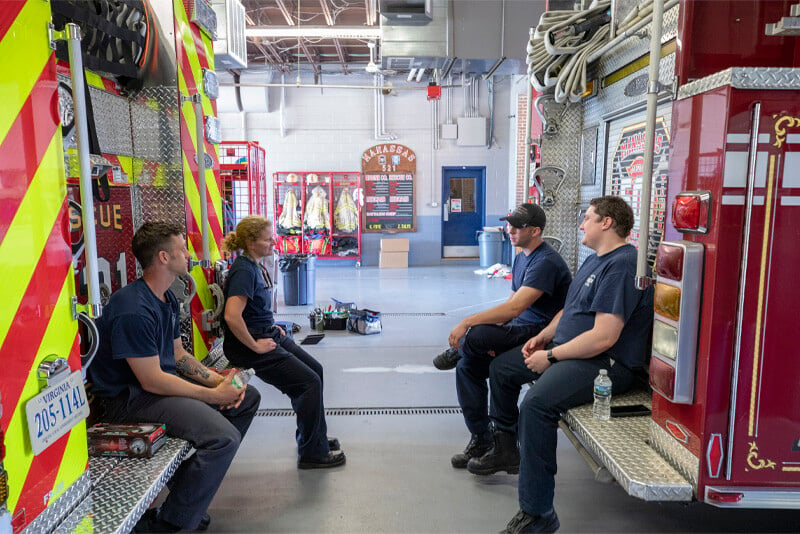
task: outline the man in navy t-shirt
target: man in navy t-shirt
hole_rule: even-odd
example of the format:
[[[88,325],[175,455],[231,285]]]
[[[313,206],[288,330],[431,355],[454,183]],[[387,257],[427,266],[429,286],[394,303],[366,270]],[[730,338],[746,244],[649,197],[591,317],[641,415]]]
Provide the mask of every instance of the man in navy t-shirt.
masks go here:
[[[632,209],[620,197],[606,196],[592,200],[582,223],[583,243],[595,251],[582,265],[570,286],[564,309],[537,335],[522,346],[507,352],[512,356],[503,368],[492,367],[490,381],[492,392],[492,418],[497,426],[513,425],[518,417],[521,457],[518,486],[520,510],[508,524],[504,532],[555,532],[560,525],[553,507],[556,466],[557,424],[562,413],[573,407],[590,402],[593,398],[593,382],[600,369],[607,369],[615,395],[625,391],[634,383],[633,370],[645,364],[647,342],[652,328],[653,312],[652,291],[635,289],[636,249],[625,241],[633,225]],[[517,405],[521,385],[535,379],[518,409]]]
[[[511,294],[507,300],[501,304],[463,319],[450,333],[449,344],[458,352],[444,353],[434,360],[434,365],[441,369],[456,367],[456,389],[466,425],[472,436],[464,451],[450,458],[454,468],[466,468],[471,460],[489,454],[491,458],[510,456],[514,466],[507,468],[514,471],[519,462],[516,433],[492,429],[488,415],[488,387],[489,369],[496,355],[522,343],[538,333],[563,306],[571,276],[568,268],[562,257],[548,244],[541,239],[546,222],[546,215],[542,208],[534,204],[521,204],[508,216],[500,219],[508,221],[511,243],[522,250],[517,255],[513,266]]]
[[[93,385],[93,393],[104,410],[103,421],[123,423],[166,423],[167,434],[188,440],[196,450],[194,455],[185,460],[171,481],[169,496],[160,508],[148,510],[134,528],[134,532],[176,532],[180,530],[207,529],[210,521],[206,510],[224,477],[259,405],[260,395],[253,387],[237,388],[232,383],[233,374],[224,377],[205,367],[182,347],[178,300],[169,288],[178,275],[186,275],[189,256],[181,227],[172,224],[147,222],[134,235],[132,249],[143,270],[142,277],[115,292],[97,322],[100,346],[89,371]]]

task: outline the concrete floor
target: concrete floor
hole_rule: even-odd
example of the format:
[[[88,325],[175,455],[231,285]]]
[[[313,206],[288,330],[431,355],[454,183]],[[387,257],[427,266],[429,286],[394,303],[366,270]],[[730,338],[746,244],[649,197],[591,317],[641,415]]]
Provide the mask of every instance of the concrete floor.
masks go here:
[[[294,416],[257,417],[209,510],[213,519],[209,532],[311,532],[357,533],[498,532],[517,511],[516,475],[475,476],[450,466],[449,457],[463,448],[469,437],[460,414],[446,413],[335,415],[328,417],[329,434],[340,438],[348,459],[345,467],[327,470],[297,471],[294,441]],[[452,265],[401,270],[380,270],[376,268],[328,267],[317,265],[316,302],[328,304],[330,296],[383,312],[383,334],[370,336],[328,331],[323,342],[308,348],[325,367],[326,408],[433,407],[457,407],[453,372],[439,372],[432,367],[431,358],[445,347],[448,332],[460,318],[504,300],[510,292],[510,281],[475,276],[476,266]],[[565,437],[561,435],[555,505],[565,532],[800,532],[800,511],[721,510],[702,504],[647,503],[628,496],[617,484],[599,484]],[[254,378],[253,383],[261,390],[263,409],[289,409],[288,398]],[[297,339],[308,334],[307,307],[279,306],[279,320],[291,320],[304,326]]]

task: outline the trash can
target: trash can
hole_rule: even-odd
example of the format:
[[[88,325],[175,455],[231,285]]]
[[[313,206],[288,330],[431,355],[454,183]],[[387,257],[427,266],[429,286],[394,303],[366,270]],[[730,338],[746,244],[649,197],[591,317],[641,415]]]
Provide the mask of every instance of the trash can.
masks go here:
[[[502,263],[503,257],[503,237],[504,233],[501,231],[479,231],[478,235],[480,262],[480,267],[487,267],[498,263]]]
[[[292,306],[311,304],[315,303],[315,256],[311,254],[287,254],[279,258],[278,262],[279,268],[282,274],[284,301],[285,305]]]

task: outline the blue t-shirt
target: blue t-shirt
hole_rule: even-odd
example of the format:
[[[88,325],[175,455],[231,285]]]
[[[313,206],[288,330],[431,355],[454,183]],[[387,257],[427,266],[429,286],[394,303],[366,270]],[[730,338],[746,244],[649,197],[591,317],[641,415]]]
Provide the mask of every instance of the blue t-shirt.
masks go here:
[[[543,294],[517,317],[511,320],[508,324],[513,325],[546,325],[564,305],[565,300],[572,277],[569,268],[561,256],[548,244],[543,242],[527,256],[522,252],[518,253],[513,264],[512,275],[512,290],[516,291],[525,286],[540,290]]]
[[[231,296],[247,296],[247,301],[242,316],[248,330],[260,330],[272,326],[274,322],[273,313],[271,309],[272,301],[272,288],[267,285],[268,276],[265,269],[251,259],[240,255],[234,262],[230,269],[225,283],[224,294],[226,300]]]
[[[638,251],[631,245],[624,245],[602,256],[592,255],[585,260],[570,287],[563,313],[558,324],[553,342],[557,344],[565,343],[582,333],[593,328],[596,312],[620,315],[625,323],[617,341],[607,352],[610,357],[630,368],[642,367],[646,359],[647,342],[652,330],[653,304],[652,288],[642,291],[635,289],[636,257]]]
[[[89,369],[95,396],[114,397],[128,390],[131,398],[144,390],[125,359],[158,356],[161,368],[164,372],[176,375],[176,365],[174,353],[174,340],[180,337],[180,320],[178,300],[170,289],[165,294],[166,302],[160,301],[143,279],[137,279],[113,294],[96,323],[99,333],[99,349]]]

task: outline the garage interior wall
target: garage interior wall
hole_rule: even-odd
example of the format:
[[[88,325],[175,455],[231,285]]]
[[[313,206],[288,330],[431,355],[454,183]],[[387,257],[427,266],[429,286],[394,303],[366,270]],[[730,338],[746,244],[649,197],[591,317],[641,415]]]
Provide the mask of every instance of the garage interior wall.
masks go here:
[[[426,100],[425,81],[417,85],[418,89],[400,89],[385,98],[385,132],[396,135],[394,142],[410,147],[417,154],[416,195],[417,232],[393,234],[362,233],[362,266],[377,266],[381,237],[408,237],[410,241],[409,265],[436,265],[441,264],[442,166],[486,166],[486,226],[500,225],[499,217],[504,216],[514,204],[514,144],[516,140],[516,96],[509,96],[525,86],[506,76],[494,76],[494,126],[491,146],[458,146],[454,139],[440,139],[439,149],[434,151],[431,121],[431,103]],[[283,118],[284,136],[281,136],[280,87],[269,87],[269,113],[220,113],[223,139],[233,141],[256,141],[266,149],[266,167],[270,181],[272,173],[281,171],[320,172],[361,170],[360,157],[365,150],[375,145],[387,142],[374,139],[373,91],[354,88],[326,88],[285,87]],[[445,88],[439,105],[439,124],[456,123],[457,117],[465,115],[463,88],[451,89],[451,117],[446,117]],[[372,75],[323,76],[323,84],[373,85]],[[480,116],[489,117],[489,92],[485,81],[479,79]],[[313,80],[304,76],[301,83],[311,85]],[[293,75],[285,77],[291,83],[296,79]],[[460,77],[452,81],[460,85]],[[268,208],[272,210],[272,197]]]

